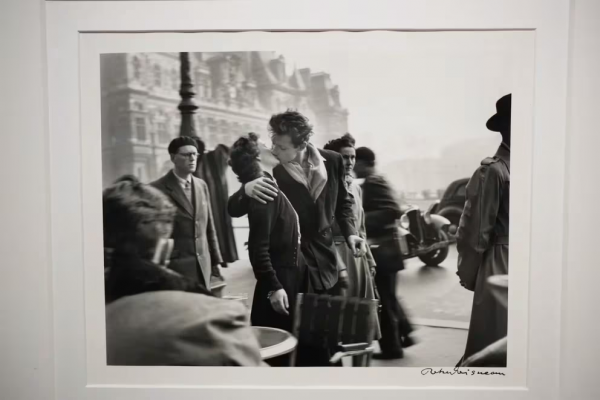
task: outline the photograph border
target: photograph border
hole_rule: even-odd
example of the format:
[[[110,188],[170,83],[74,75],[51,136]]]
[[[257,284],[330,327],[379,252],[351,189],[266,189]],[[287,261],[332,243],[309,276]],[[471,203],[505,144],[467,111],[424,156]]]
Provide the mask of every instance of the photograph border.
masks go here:
[[[100,115],[102,94],[98,78],[101,74],[98,60],[105,54],[149,54],[154,51],[183,50],[217,52],[266,50],[276,46],[295,43],[306,46],[308,41],[304,35],[318,35],[314,40],[336,43],[341,47],[356,33],[334,32],[289,33],[277,32],[211,33],[98,33],[82,35],[80,59],[81,125],[87,128],[81,132],[82,169],[86,172],[82,184],[84,261],[87,366],[89,383],[98,384],[122,383],[143,384],[150,381],[157,385],[170,384],[186,384],[223,386],[230,379],[238,385],[267,384],[273,379],[281,386],[305,386],[297,382],[310,382],[317,386],[347,384],[354,386],[368,385],[421,386],[484,386],[519,387],[525,385],[527,337],[521,333],[527,325],[529,233],[529,215],[531,180],[530,161],[532,153],[532,111],[534,67],[533,50],[535,36],[533,31],[466,31],[404,32],[374,31],[361,33],[364,45],[371,47],[384,43],[386,48],[393,48],[401,55],[405,47],[419,36],[427,36],[426,43],[449,43],[481,39],[480,35],[489,36],[488,43],[510,58],[506,63],[519,64],[520,69],[514,78],[510,89],[515,99],[512,115],[512,163],[514,173],[511,185],[512,215],[524,215],[514,227],[510,257],[510,264],[526,266],[515,268],[509,278],[511,287],[508,335],[508,368],[486,369],[488,373],[497,371],[498,375],[473,375],[473,370],[462,370],[463,374],[451,374],[463,348],[458,348],[453,365],[429,365],[448,373],[431,374],[422,367],[403,367],[394,375],[382,375],[379,366],[366,369],[329,369],[325,375],[319,369],[271,369],[267,374],[261,369],[242,370],[231,367],[225,379],[222,368],[205,371],[200,379],[190,367],[158,366],[149,371],[132,366],[115,368],[106,366],[106,352],[104,286],[97,284],[104,279],[103,264],[103,225],[102,214],[97,212],[101,208],[103,169]],[[463,290],[455,276],[455,285],[458,290]],[[464,307],[469,313],[472,305],[469,301]]]
[[[453,393],[462,398],[478,398],[484,390],[491,398],[551,398],[558,388],[544,383],[548,380],[558,383],[560,326],[560,300],[564,217],[556,218],[556,210],[563,210],[565,146],[568,1],[507,1],[499,4],[489,1],[427,1],[336,2],[303,2],[297,13],[281,13],[273,2],[244,1],[230,2],[155,2],[47,3],[47,22],[52,243],[57,398],[103,398],[126,399],[191,398],[200,395],[226,399],[238,390],[250,387],[212,388],[208,387],[97,385],[88,383],[86,361],[85,304],[83,222],[85,176],[99,172],[84,169],[81,135],[84,129],[80,103],[83,97],[80,66],[83,38],[93,32],[165,32],[186,31],[295,30],[299,31],[392,29],[405,31],[458,30],[535,30],[535,72],[533,138],[534,147],[518,149],[533,155],[531,165],[521,165],[531,172],[530,188],[520,201],[529,202],[530,212],[512,215],[529,233],[528,260],[530,269],[529,308],[524,310],[529,316],[527,367],[527,381],[519,388],[452,388]],[[331,397],[331,390],[343,390],[346,398],[362,398],[365,393],[354,386],[308,387],[292,392],[282,387],[271,388],[252,386],[252,396],[263,398],[312,396]],[[451,385],[450,380],[447,387],[358,387],[377,391],[382,398],[392,398],[400,390],[413,398],[446,398]],[[386,369],[398,373],[401,368]]]

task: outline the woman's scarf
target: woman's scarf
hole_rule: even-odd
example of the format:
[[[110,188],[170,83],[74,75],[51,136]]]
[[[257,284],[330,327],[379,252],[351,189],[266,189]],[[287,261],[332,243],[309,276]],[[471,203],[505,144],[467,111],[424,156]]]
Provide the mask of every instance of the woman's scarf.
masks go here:
[[[349,193],[351,192],[351,187],[354,180],[354,178],[352,174],[346,174],[345,176],[344,183],[346,188]]]
[[[291,161],[282,165],[292,178],[306,187],[314,201],[316,201],[322,192],[327,182],[328,177],[325,165],[325,160],[321,155],[316,147],[310,143],[307,146],[307,154],[309,171],[307,176],[301,164],[295,161]]]

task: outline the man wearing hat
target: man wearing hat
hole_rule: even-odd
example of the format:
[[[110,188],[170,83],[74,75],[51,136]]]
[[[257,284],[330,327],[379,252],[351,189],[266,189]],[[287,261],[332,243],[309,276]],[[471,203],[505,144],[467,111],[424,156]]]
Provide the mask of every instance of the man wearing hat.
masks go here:
[[[168,148],[174,168],[161,178],[151,184],[166,194],[177,208],[172,235],[174,245],[169,264],[169,268],[189,278],[193,279],[206,288],[210,290],[210,278],[213,265],[223,263],[214,224],[208,188],[205,182],[197,177],[193,176],[200,154],[197,141],[190,137],[182,136],[172,140]]]
[[[458,274],[462,286],[474,293],[469,331],[463,361],[467,358],[506,336],[508,311],[495,300],[487,279],[493,275],[508,275],[509,240],[510,151],[511,119],[511,93],[500,98],[496,104],[497,113],[489,119],[486,126],[491,131],[501,133],[502,142],[494,156],[483,160],[471,178],[466,189],[466,201],[457,232]]]

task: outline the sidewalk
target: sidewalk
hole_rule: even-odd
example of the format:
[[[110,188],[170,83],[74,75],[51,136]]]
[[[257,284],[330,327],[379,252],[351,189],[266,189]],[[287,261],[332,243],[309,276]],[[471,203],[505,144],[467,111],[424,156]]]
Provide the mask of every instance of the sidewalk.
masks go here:
[[[372,360],[371,366],[376,367],[454,367],[462,356],[466,342],[467,336],[467,330],[461,329],[443,328],[423,326],[415,326],[414,337],[418,343],[404,350],[404,358],[397,360]]]

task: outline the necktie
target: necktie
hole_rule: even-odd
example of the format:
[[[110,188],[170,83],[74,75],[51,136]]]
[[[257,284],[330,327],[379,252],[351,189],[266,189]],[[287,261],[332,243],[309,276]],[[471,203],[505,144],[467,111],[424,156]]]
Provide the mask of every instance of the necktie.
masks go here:
[[[191,183],[188,181],[186,181],[184,188],[184,192],[186,196],[186,197],[190,203],[191,204],[192,204],[192,200]]]

